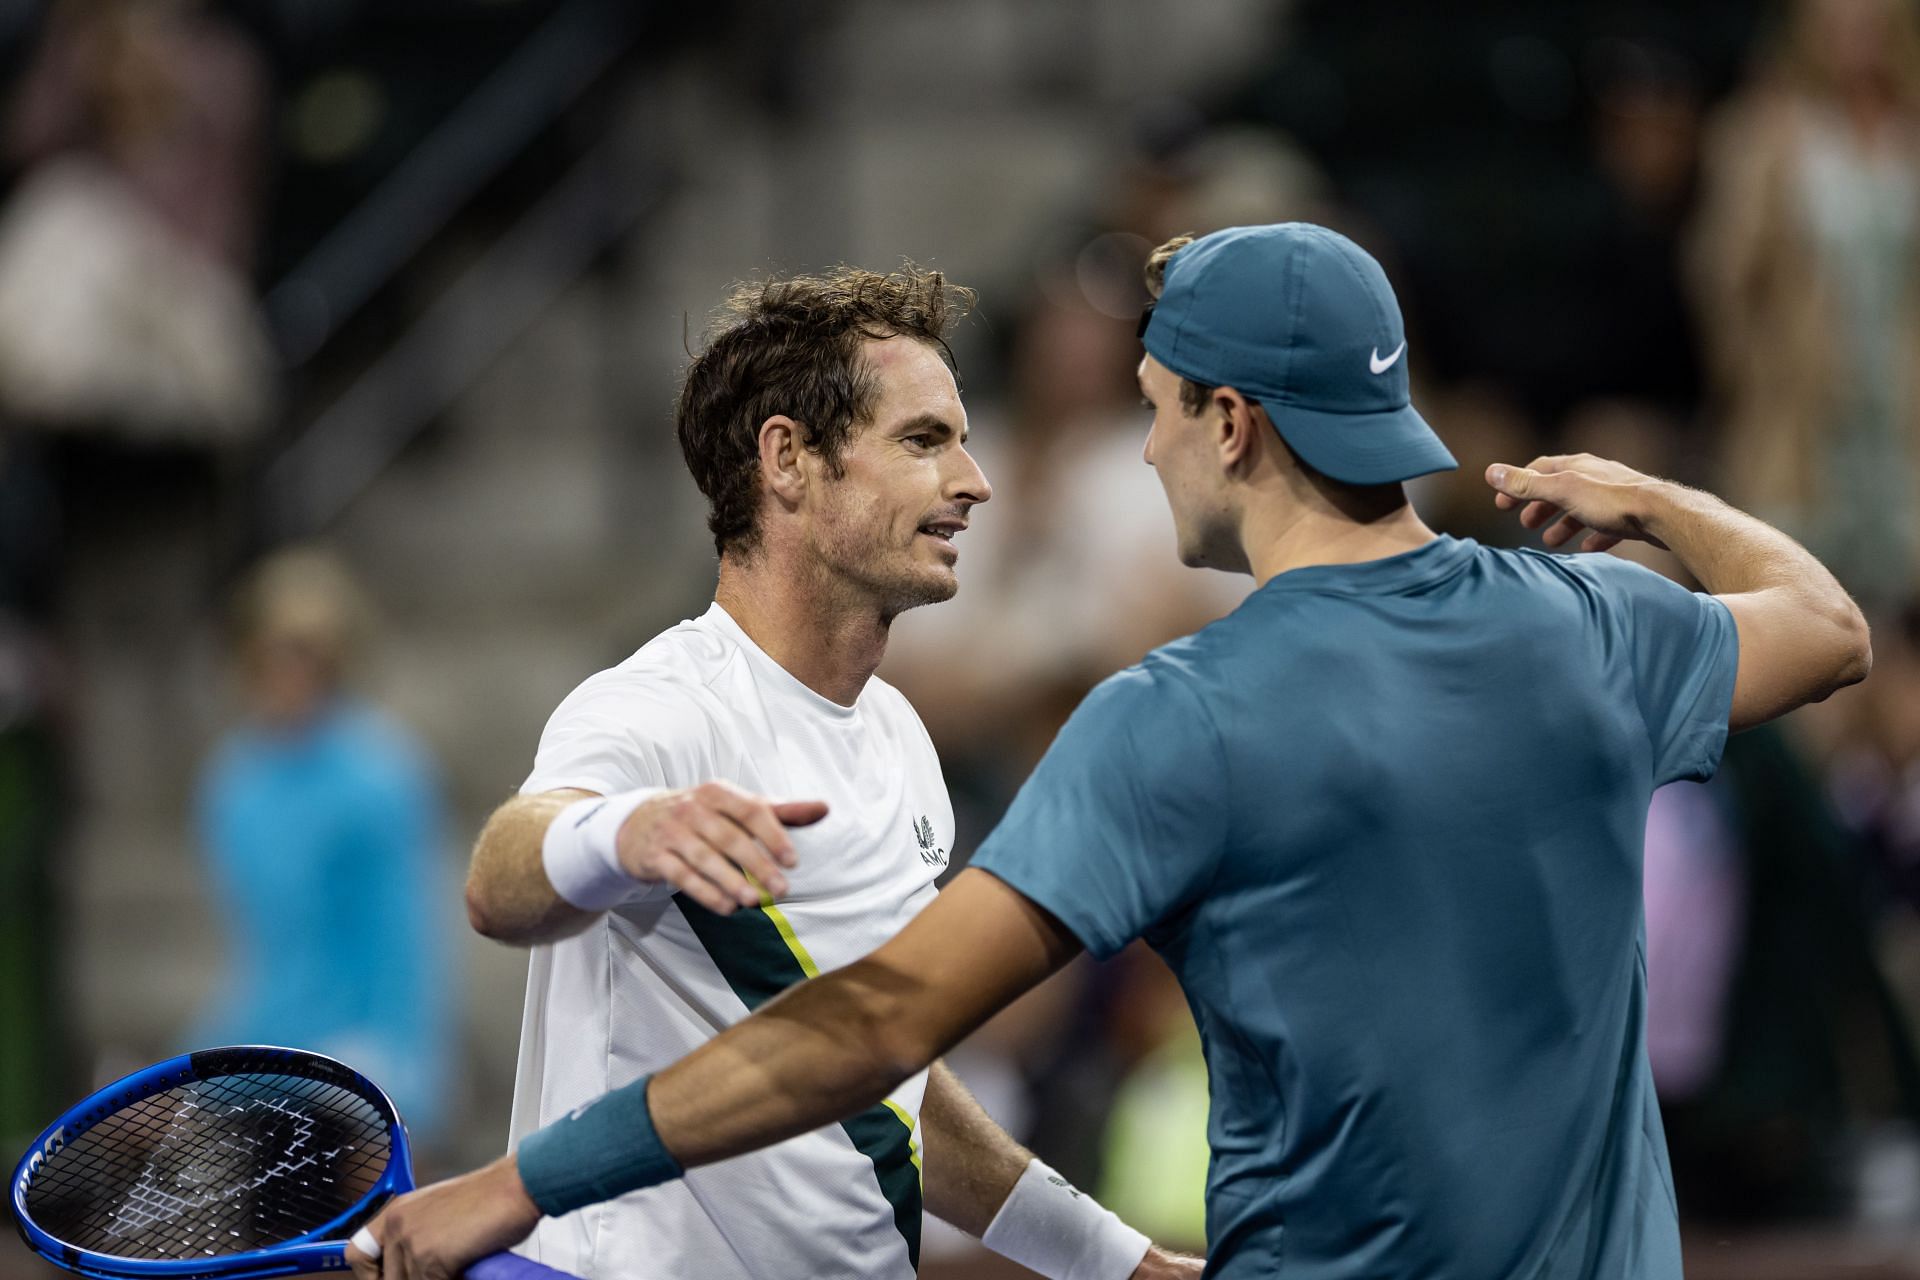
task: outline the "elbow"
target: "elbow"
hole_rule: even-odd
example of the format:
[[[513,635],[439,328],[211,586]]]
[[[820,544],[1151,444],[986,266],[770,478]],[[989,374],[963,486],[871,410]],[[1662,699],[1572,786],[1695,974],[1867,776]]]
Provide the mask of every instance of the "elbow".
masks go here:
[[[531,927],[523,913],[516,913],[511,902],[489,886],[485,878],[471,873],[465,887],[464,898],[469,926],[477,934],[492,941],[512,945],[521,945],[544,940],[538,929]]]
[[[465,887],[464,898],[469,926],[475,933],[495,941],[506,941],[502,931],[502,927],[477,878],[470,875]]]
[[[513,941],[506,903],[494,883],[497,877],[488,872],[499,860],[490,855],[490,838],[497,834],[497,814],[483,829],[475,843],[464,888],[464,898],[468,922],[474,932],[491,940],[505,942]]]
[[[1860,683],[1871,673],[1873,661],[1870,626],[1861,611],[1851,600],[1847,598],[1838,620],[1840,635],[1835,689]]]
[[[891,1031],[878,1033],[875,1041],[874,1066],[883,1081],[883,1091],[890,1090],[900,1082],[931,1066],[943,1050],[919,1029],[910,1025],[904,1026],[897,1024]]]
[[[914,996],[915,987],[883,969],[870,957],[851,966],[859,994],[852,1025],[845,1027],[845,1043],[860,1046],[866,1072],[865,1086],[883,1093],[929,1066],[946,1048],[935,1010],[925,999]]]

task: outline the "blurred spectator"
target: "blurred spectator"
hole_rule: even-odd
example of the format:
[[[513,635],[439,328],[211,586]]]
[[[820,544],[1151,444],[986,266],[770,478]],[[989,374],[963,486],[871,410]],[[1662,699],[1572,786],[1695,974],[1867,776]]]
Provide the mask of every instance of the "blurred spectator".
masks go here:
[[[49,17],[44,38],[16,93],[6,131],[7,158],[26,170],[0,220],[0,405],[41,426],[194,437],[232,437],[260,426],[270,405],[270,353],[246,281],[253,251],[266,86],[263,61],[235,28],[186,0],[59,0]]]
[[[416,1132],[429,1139],[445,1118],[450,1022],[458,1001],[451,987],[444,920],[457,894],[442,862],[442,821],[435,768],[412,737],[384,713],[344,692],[345,677],[363,639],[367,609],[356,586],[336,560],[314,550],[280,552],[260,566],[241,596],[238,633],[248,719],[220,743],[202,779],[198,811],[210,869],[230,931],[227,981],[190,1034],[193,1045],[263,1042],[313,1049],[340,1057],[386,1088]]]
[[[1913,381],[1920,364],[1920,26],[1905,0],[1800,0],[1791,10],[1748,85],[1723,107],[1711,127],[1692,256],[1703,330],[1722,411],[1722,474],[1729,499],[1794,532],[1826,561],[1872,615],[1897,607],[1920,585],[1920,399]]]

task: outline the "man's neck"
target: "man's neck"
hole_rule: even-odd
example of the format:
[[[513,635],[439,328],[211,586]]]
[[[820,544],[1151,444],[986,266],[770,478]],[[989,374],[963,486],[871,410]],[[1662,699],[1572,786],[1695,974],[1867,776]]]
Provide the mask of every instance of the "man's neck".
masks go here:
[[[875,608],[862,609],[839,599],[803,570],[795,571],[765,551],[749,560],[723,555],[715,600],[765,653],[807,687],[841,706],[852,706],[884,657],[889,621]]]
[[[1243,527],[1243,542],[1256,583],[1262,586],[1285,571],[1312,566],[1363,563],[1413,551],[1436,537],[1408,503],[1385,494],[1357,491],[1333,500],[1316,491],[1303,502],[1282,504],[1259,503],[1250,511]]]

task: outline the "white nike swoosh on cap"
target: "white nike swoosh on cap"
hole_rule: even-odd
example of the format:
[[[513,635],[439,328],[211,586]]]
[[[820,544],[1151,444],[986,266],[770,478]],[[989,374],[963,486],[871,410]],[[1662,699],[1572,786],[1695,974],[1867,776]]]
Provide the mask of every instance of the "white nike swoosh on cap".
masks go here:
[[[1406,342],[1403,338],[1402,343],[1387,357],[1383,361],[1379,356],[1377,346],[1373,349],[1369,360],[1371,372],[1376,375],[1384,373],[1394,365],[1406,349]]]

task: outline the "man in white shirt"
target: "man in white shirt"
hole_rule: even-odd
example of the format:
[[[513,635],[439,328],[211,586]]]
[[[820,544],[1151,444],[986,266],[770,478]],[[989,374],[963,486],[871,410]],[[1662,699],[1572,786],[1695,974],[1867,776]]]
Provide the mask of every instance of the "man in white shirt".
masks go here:
[[[708,502],[721,565],[714,606],[580,685],[553,714],[522,792],[492,815],[474,850],[467,895],[473,926],[491,938],[534,945],[516,1084],[512,1141],[627,1082],[676,1061],[793,983],[866,956],[929,903],[953,842],[951,809],[934,749],[912,707],[874,674],[896,615],[955,593],[956,536],[991,489],[965,448],[967,426],[943,340],[971,295],[914,268],[888,276],[846,269],[742,288],[687,374],[676,415],[683,452]],[[1199,1274],[1199,1261],[1164,1254],[1019,1149],[937,1062],[862,1115],[754,1155],[545,1222],[524,1249],[539,1260],[591,1278],[647,1280],[906,1277],[917,1269],[921,1205],[1046,1274],[1096,1280]]]

